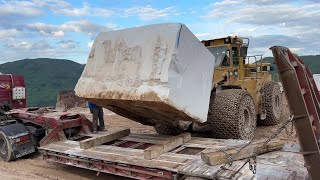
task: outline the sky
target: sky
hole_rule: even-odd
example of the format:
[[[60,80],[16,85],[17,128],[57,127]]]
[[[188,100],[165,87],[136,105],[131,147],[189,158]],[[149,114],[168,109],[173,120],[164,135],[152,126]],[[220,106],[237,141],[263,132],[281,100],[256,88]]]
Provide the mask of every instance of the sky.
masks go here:
[[[250,37],[249,55],[262,54],[266,56],[272,56],[269,47],[276,45],[288,46],[292,51],[301,55],[313,55],[320,54],[320,0],[198,0],[88,0],[84,1],[78,0],[0,0],[0,52],[0,63],[3,63],[26,58],[37,58],[41,57],[65,59],[70,59],[80,63],[85,63],[95,37],[101,32],[146,25],[151,24],[171,22],[183,23],[201,40],[210,39],[232,35]]]

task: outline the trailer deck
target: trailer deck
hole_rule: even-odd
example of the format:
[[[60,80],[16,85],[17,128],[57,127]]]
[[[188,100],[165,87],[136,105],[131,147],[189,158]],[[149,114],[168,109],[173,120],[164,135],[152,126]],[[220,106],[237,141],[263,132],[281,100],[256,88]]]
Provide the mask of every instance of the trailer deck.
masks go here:
[[[39,148],[42,153],[45,160],[92,170],[99,172],[108,173],[128,177],[135,179],[180,179],[188,176],[192,176],[210,179],[218,178],[223,179],[230,178],[243,164],[246,160],[235,161],[227,170],[219,171],[221,165],[211,166],[202,161],[200,156],[201,152],[207,149],[217,149],[235,147],[241,147],[249,141],[239,140],[230,140],[214,139],[194,137],[188,142],[151,160],[144,158],[144,150],[156,144],[164,144],[171,141],[174,136],[164,136],[148,134],[131,134],[125,137],[86,149],[80,148],[80,142],[110,133],[111,132],[100,132],[96,134],[86,134],[76,137],[72,140],[59,141],[48,144]],[[258,164],[257,173],[254,175],[247,166],[241,169],[234,178],[249,179],[253,178],[262,179],[291,179],[305,178],[307,173],[303,165],[303,158],[296,146],[290,146],[286,145],[282,150],[265,154],[258,157]]]

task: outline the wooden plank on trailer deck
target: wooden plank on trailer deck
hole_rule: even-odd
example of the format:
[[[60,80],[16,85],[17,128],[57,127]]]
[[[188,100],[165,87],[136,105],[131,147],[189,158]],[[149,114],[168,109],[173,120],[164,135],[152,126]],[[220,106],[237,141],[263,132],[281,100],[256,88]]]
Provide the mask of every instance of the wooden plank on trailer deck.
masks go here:
[[[166,144],[156,144],[144,150],[144,158],[150,160],[160,156],[160,155],[173,149],[176,148],[184,143],[185,143],[191,140],[191,134],[189,133],[182,133],[184,134],[179,134],[181,135],[171,137]]]
[[[238,153],[238,151],[242,148],[240,147],[234,148],[234,147],[227,149],[207,149],[201,152],[201,159],[206,163],[209,165],[217,165],[227,163],[229,155],[230,156],[236,154],[233,158],[234,160],[238,160],[250,157],[254,152],[257,148],[257,153],[260,154],[277,150],[282,149],[283,145],[284,147],[284,142],[280,140],[273,140],[269,142],[266,146],[262,146],[265,142],[265,140],[259,140],[261,141],[254,142],[249,145],[243,149]]]
[[[119,155],[123,155],[142,158],[144,159],[143,155],[144,157],[143,151],[145,150],[128,148],[119,147],[108,145],[100,145],[94,147],[87,150],[93,153],[98,152],[106,153],[110,154],[114,154],[115,156]],[[79,143],[75,141],[71,141],[67,140],[68,141],[63,141],[52,143],[48,145],[40,147],[40,149],[66,153],[70,154],[75,155],[74,153],[84,150],[79,148]],[[164,162],[162,161],[172,162],[185,163],[189,160],[196,158],[200,158],[200,156],[198,156],[181,154],[169,153],[171,152],[163,154],[155,159],[154,158],[155,161]]]
[[[79,148],[79,142],[77,141],[65,140],[67,141],[60,141],[53,143],[55,144],[65,146],[67,146],[71,148]]]
[[[197,148],[210,149],[218,149],[230,147],[241,147],[246,144],[250,142],[251,141],[244,140],[226,139],[214,139],[206,138],[192,137],[191,141],[190,141],[187,143],[183,144],[183,147]]]
[[[108,133],[98,136],[83,140],[79,142],[81,150],[82,149],[86,149],[90,148],[94,146],[100,145],[114,140],[122,138],[129,135],[130,133],[130,129],[124,129],[126,130],[121,130],[116,132]]]
[[[218,149],[230,147],[241,147],[246,144],[236,145],[225,146],[215,145],[206,145],[198,144],[194,144],[186,143],[188,144],[183,144],[182,147],[189,148],[193,148],[208,149]]]
[[[156,136],[152,134],[131,134],[128,136],[120,139],[123,140],[137,142],[141,142],[153,144],[165,144],[174,136],[168,136],[160,135]]]
[[[214,145],[221,146],[229,146],[245,144],[251,142],[247,140],[225,139],[214,139],[206,138],[192,137],[191,141],[190,141],[186,144],[192,144],[207,145],[211,145],[216,146]]]
[[[115,162],[120,163],[146,167],[153,168],[158,168],[167,170],[175,172],[177,172],[179,167],[182,165],[184,166],[187,162],[183,162],[181,163],[176,161],[154,160],[146,160],[142,155],[138,156],[127,155],[129,154],[118,151],[116,151],[117,149],[125,151],[125,148],[122,148],[118,147],[118,148],[111,146],[107,146],[114,150],[113,152],[110,150],[106,150],[102,151],[101,149],[97,149],[96,147],[88,149],[72,148],[65,146],[57,145],[54,143],[52,143],[47,146],[41,147],[39,149],[48,150],[51,152],[56,152],[70,155],[77,156],[83,158],[95,159],[103,161]]]
[[[144,154],[144,150],[127,148],[117,147],[106,145],[100,145],[102,146],[97,146],[87,150],[90,151],[91,151],[108,153],[116,155],[127,155],[127,156],[143,158]],[[169,153],[165,153],[153,160],[160,162],[163,161],[179,163],[184,163],[191,159],[197,158],[194,156],[189,156],[177,154]]]

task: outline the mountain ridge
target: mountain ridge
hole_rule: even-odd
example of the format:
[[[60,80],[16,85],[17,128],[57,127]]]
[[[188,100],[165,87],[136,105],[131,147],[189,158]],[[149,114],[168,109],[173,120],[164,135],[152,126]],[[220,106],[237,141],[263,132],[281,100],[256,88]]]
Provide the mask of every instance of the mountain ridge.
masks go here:
[[[27,104],[30,108],[30,106],[54,106],[56,101],[57,95],[59,91],[73,89],[77,82],[85,66],[71,60],[63,59],[39,58],[35,59],[24,59],[5,63],[0,65],[0,72],[7,74],[13,74],[22,75],[25,77],[27,98]]]

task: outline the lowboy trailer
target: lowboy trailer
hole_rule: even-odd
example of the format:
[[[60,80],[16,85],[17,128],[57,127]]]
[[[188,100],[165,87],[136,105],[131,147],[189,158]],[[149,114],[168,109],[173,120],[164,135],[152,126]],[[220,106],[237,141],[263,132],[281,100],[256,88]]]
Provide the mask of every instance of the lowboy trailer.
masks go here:
[[[247,166],[242,167],[246,160],[237,161],[233,162],[231,166],[221,171],[221,165],[212,166],[205,163],[201,157],[202,152],[228,148],[234,148],[245,145],[249,141],[239,140],[228,140],[192,137],[190,141],[179,146],[152,159],[146,159],[146,153],[151,147],[161,146],[165,147],[168,143],[173,142],[176,136],[165,136],[145,134],[131,134],[122,138],[86,149],[81,148],[81,142],[107,135],[109,133],[99,133],[97,134],[87,134],[79,139],[62,141],[56,142],[40,147],[40,150],[43,155],[43,159],[47,161],[88,169],[98,172],[112,174],[135,179],[172,179],[176,180],[194,177],[206,179],[288,179],[305,179],[307,176],[307,172],[303,165],[303,158],[295,146],[287,145],[280,151],[265,154],[258,157],[258,165],[256,174],[253,174]],[[80,140],[85,137],[89,139]]]

